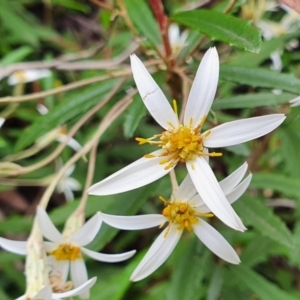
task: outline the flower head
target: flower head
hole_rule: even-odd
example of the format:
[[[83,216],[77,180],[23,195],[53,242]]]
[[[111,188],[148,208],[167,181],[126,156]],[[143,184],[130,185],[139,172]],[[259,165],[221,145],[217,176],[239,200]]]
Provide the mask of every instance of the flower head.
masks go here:
[[[57,290],[50,279],[52,275],[49,275],[49,262],[46,255],[45,245],[43,241],[41,233],[37,225],[36,220],[34,223],[33,228],[29,238],[26,242],[18,241],[13,241],[2,238],[0,238],[0,246],[9,251],[17,254],[26,255],[25,276],[26,274],[26,290],[25,294],[16,300],[48,300],[65,298],[88,293],[91,286],[93,286],[96,281],[96,277],[81,283],[73,290],[71,285],[66,289]],[[65,284],[60,280],[61,285]]]
[[[99,215],[97,214],[90,219],[82,226],[84,217],[83,214],[78,214],[72,215],[67,222],[66,226],[62,234],[60,234],[51,221],[45,210],[38,206],[37,215],[37,219],[43,235],[52,242],[45,242],[45,246],[48,253],[48,259],[49,265],[60,272],[63,282],[66,282],[70,267],[71,279],[75,287],[75,288],[87,281],[88,277],[86,267],[81,254],[84,254],[96,260],[106,262],[117,262],[125,260],[131,257],[135,252],[135,250],[120,254],[112,255],[99,253],[83,247],[91,243],[101,227],[102,221]],[[89,291],[86,290],[79,295],[83,299],[89,299]]]
[[[162,91],[148,72],[143,64],[135,55],[131,55],[131,64],[135,82],[145,105],[150,113],[160,126],[164,128],[163,132],[150,138],[137,138],[140,144],[148,143],[160,149],[147,155],[96,184],[88,189],[89,194],[98,195],[116,194],[140,187],[150,183],[165,175],[179,163],[185,163],[191,178],[200,196],[213,213],[226,224],[235,229],[243,231],[245,227],[228,202],[217,181],[213,172],[205,158],[209,157],[220,156],[221,153],[209,152],[205,149],[224,147],[235,145],[257,138],[271,131],[280,125],[286,117],[282,114],[275,114],[229,122],[203,132],[202,126],[208,114],[216,92],[219,73],[219,63],[218,54],[215,48],[210,48],[203,57],[190,92],[185,110],[183,123],[179,122],[177,114],[177,106],[175,101],[172,108]]]
[[[212,217],[210,210],[198,193],[189,175],[187,175],[169,202],[163,198],[160,197],[164,204],[162,214],[158,214],[135,216],[115,216],[99,213],[104,222],[116,228],[127,230],[136,230],[149,228],[157,226],[161,227],[166,223],[168,224],[150,248],[131,276],[131,281],[137,281],[146,277],[159,268],[169,256],[177,244],[182,234],[185,229],[190,232],[194,232],[197,236],[210,250],[223,259],[231,263],[236,264],[240,262],[239,258],[234,250],[222,236],[210,225],[201,218],[206,217]],[[237,200],[244,192],[250,183],[252,175],[249,175],[240,183],[247,169],[246,163],[225,179],[218,184],[226,196],[230,204]]]

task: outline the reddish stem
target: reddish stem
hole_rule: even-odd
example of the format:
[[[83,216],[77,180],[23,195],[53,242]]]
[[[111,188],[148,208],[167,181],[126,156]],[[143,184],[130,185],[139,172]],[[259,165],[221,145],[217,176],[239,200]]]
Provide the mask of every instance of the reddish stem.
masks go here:
[[[172,54],[172,52],[168,36],[168,19],[166,15],[164,13],[164,8],[162,3],[161,0],[149,0],[149,3],[153,11],[159,25],[163,42],[165,48],[166,60],[171,62],[170,63],[172,67],[173,66],[175,61],[171,60]]]

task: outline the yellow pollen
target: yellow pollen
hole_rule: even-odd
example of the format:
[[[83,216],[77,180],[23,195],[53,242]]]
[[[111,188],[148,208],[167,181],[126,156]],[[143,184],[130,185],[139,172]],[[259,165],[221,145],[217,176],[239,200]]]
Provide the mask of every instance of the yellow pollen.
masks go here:
[[[193,231],[193,227],[192,226],[199,223],[198,216],[198,215],[195,211],[190,205],[186,203],[170,202],[164,202],[164,203],[166,207],[163,209],[162,213],[168,220],[169,224],[176,224],[178,230],[182,230],[186,228],[189,230],[187,231]]]
[[[71,244],[65,243],[67,244],[62,244],[56,249],[50,252],[49,254],[55,256],[55,259],[58,260],[68,260],[73,261],[77,259],[81,259],[82,257],[81,253],[80,248],[75,246]]]
[[[173,103],[173,108],[176,115],[178,115],[178,109],[176,100],[174,98]]]
[[[197,156],[209,156],[213,157],[223,155],[220,153],[209,153],[205,152],[204,148],[203,141],[211,132],[209,131],[204,134],[205,135],[201,134],[201,129],[206,117],[204,117],[200,122],[198,126],[194,128],[192,126],[194,120],[190,119],[189,126],[179,125],[176,129],[173,125],[168,130],[147,139],[143,138],[136,138],[140,145],[148,143],[151,145],[155,145],[159,147],[164,151],[159,155],[163,158],[159,163],[162,165],[167,164],[165,167],[166,170],[175,166],[179,162],[185,162],[194,160]],[[177,105],[175,99],[173,102],[175,113],[177,110]],[[153,157],[153,155],[150,155],[149,158]]]
[[[193,225],[200,223],[199,217],[211,217],[215,216],[211,213],[202,213],[194,209],[189,203],[185,202],[172,201],[168,201],[160,195],[159,199],[163,202],[165,206],[162,212],[162,215],[167,218],[168,223],[169,222],[168,229],[165,234],[165,238],[167,236],[170,228],[171,224],[177,225],[177,230],[183,230],[186,228],[189,232],[193,231]]]

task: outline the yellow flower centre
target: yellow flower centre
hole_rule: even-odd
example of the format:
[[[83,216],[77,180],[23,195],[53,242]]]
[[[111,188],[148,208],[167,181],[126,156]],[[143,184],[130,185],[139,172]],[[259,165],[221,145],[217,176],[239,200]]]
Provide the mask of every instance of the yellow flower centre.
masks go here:
[[[159,198],[164,202],[165,207],[162,212],[162,215],[168,219],[169,225],[174,224],[177,226],[177,230],[183,230],[186,228],[189,232],[193,231],[193,225],[200,223],[199,222],[199,217],[211,217],[214,215],[210,213],[204,213],[198,212],[189,204],[187,202],[169,201],[160,196]],[[166,235],[169,234],[167,230]]]
[[[15,75],[19,82],[20,83],[25,83],[27,81],[27,77],[24,71],[17,71],[12,75]]]
[[[61,244],[58,248],[50,252],[49,254],[55,256],[55,259],[58,260],[68,260],[73,261],[77,259],[81,259],[82,257],[80,249],[80,247],[77,247],[69,243],[64,243],[66,244]]]
[[[143,138],[136,138],[140,145],[147,143],[151,145],[155,145],[162,148],[163,152],[159,155],[162,157],[167,157],[160,161],[160,164],[167,164],[165,167],[166,170],[173,167],[179,162],[185,162],[194,160],[198,156],[220,156],[223,154],[214,152],[210,153],[205,152],[204,147],[203,140],[210,134],[210,130],[204,134],[201,134],[201,129],[206,117],[204,117],[198,126],[194,128],[192,126],[192,118],[190,121],[191,126],[187,126],[180,124],[176,129],[170,122],[170,129],[152,137],[147,139]],[[174,108],[175,113],[177,113],[177,107],[176,102],[173,102]],[[153,158],[154,156],[150,154],[145,155],[146,158]]]

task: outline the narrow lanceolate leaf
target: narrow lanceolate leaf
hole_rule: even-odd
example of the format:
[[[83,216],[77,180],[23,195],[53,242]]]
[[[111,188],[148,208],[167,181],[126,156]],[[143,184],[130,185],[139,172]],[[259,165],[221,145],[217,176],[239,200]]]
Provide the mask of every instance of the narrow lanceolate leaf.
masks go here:
[[[214,270],[208,289],[207,300],[215,300],[220,299],[220,295],[224,279],[224,270],[222,266],[220,265],[218,265]]]
[[[222,98],[214,101],[212,108],[215,109],[235,109],[246,108],[265,107],[270,106],[279,105],[283,103],[287,103],[289,100],[293,98],[293,95],[288,93],[284,93],[277,95],[272,94],[274,93],[268,92],[270,93],[265,93],[249,94],[234,96],[226,98]]]
[[[265,41],[262,45],[260,52],[257,54],[246,52],[240,52],[236,54],[229,60],[228,64],[238,66],[240,66],[252,68],[259,67],[260,64],[269,58],[272,52],[277,51],[283,48],[285,42],[284,37],[286,36],[281,36],[281,37],[270,39],[272,40]]]
[[[181,12],[171,17],[173,20],[192,28],[210,37],[211,39],[221,41],[246,51],[257,53],[259,52],[261,45],[261,35],[258,29],[254,28],[249,22],[239,19],[235,17],[211,10],[196,10],[192,11]]]
[[[290,197],[300,199],[299,193],[300,179],[298,178],[289,178],[283,175],[277,174],[270,174],[258,173],[253,175],[253,178],[250,186],[255,188],[262,189],[268,188],[281,193],[288,197]]]
[[[296,224],[294,231],[293,238],[293,247],[290,252],[290,260],[291,264],[295,265],[299,267],[300,265],[300,224],[299,220]]]
[[[147,5],[145,0],[125,0],[125,4],[127,9],[127,13],[128,13],[131,20],[141,34],[145,36],[150,43],[156,46],[162,44],[160,33],[157,22],[154,18],[149,6]]]
[[[291,248],[293,244],[292,234],[287,228],[285,224],[279,217],[275,215],[271,209],[263,205],[263,204],[257,197],[253,197],[244,195],[242,200],[237,202],[235,205],[236,210],[243,219],[246,225],[250,225],[256,228],[257,231],[264,236],[265,236],[286,247]]]
[[[92,107],[102,100],[104,95],[110,91],[112,87],[116,85],[117,79],[113,79],[92,86],[86,89],[81,90],[80,92],[72,93],[65,97],[63,101],[47,114],[42,116],[38,117],[34,123],[26,129],[17,142],[16,147],[16,151],[20,150],[24,148],[34,142],[40,137],[58,126],[64,124],[73,118],[85,112]]]
[[[264,236],[259,236],[261,237],[254,237],[251,241],[243,250],[242,254],[240,258],[242,262],[242,264],[247,266],[250,267],[254,266],[264,261],[267,261],[270,254],[274,249],[275,243],[268,238]]]
[[[227,81],[234,82],[239,84],[243,84],[255,87],[261,87],[273,89],[279,89],[299,95],[300,93],[300,80],[292,75],[288,74],[281,74],[277,72],[268,69],[258,68],[248,68],[233,66],[228,66],[222,65],[220,71],[220,79]]]
[[[124,134],[126,138],[130,138],[132,137],[140,122],[142,118],[146,115],[147,111],[145,106],[139,95],[136,95],[133,101],[129,107],[126,113],[124,122],[123,126],[124,132]]]
[[[169,281],[171,286],[168,290],[166,299],[171,300],[180,300],[184,299],[195,300],[200,299],[199,295],[203,286],[203,280],[208,270],[211,266],[211,254],[196,237],[190,235],[186,240],[179,244],[175,251],[178,258],[171,273],[171,277]]]
[[[268,281],[265,278],[246,266],[242,265],[234,267],[230,266],[228,276],[233,276],[237,281],[246,286],[253,291],[256,296],[261,300],[283,300],[281,299],[288,300],[295,300],[299,298],[293,296],[289,293],[282,290],[277,286],[275,284]]]

